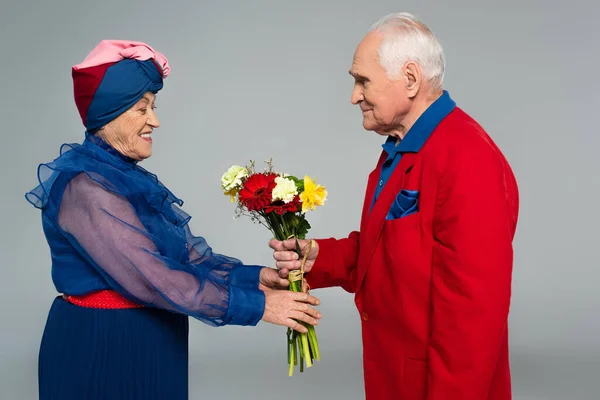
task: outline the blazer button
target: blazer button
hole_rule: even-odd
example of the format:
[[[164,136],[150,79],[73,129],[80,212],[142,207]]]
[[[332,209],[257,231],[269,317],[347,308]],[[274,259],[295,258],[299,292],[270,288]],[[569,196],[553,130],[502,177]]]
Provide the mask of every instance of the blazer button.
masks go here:
[[[362,317],[364,321],[368,321],[368,317],[369,318],[367,313],[365,312],[363,312],[362,315]]]

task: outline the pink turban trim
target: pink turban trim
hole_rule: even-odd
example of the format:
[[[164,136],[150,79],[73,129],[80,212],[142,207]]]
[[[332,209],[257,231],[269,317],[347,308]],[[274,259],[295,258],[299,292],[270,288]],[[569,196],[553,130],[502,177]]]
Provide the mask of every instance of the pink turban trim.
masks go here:
[[[170,72],[168,61],[164,55],[156,51],[150,46],[145,43],[141,42],[121,40],[103,40],[93,50],[80,64],[73,66],[74,70],[84,69],[110,63],[114,63],[126,59],[136,59],[141,61],[145,61],[152,58],[156,64],[162,69],[163,78],[166,78]]]

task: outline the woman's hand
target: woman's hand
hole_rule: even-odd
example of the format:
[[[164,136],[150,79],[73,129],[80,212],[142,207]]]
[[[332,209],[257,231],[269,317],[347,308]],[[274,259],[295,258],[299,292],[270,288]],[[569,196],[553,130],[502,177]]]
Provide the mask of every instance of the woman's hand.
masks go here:
[[[278,271],[272,268],[265,267],[261,269],[260,276],[260,282],[259,287],[261,290],[270,289],[287,289],[289,286],[289,281],[285,277],[281,277],[278,273]]]
[[[297,321],[301,321],[313,325],[317,325],[322,316],[317,310],[312,307],[320,304],[320,301],[315,297],[306,293],[301,293],[284,290],[276,290],[265,288],[264,290],[266,298],[265,308],[262,320],[271,323],[288,327],[302,333],[307,333],[308,329]]]

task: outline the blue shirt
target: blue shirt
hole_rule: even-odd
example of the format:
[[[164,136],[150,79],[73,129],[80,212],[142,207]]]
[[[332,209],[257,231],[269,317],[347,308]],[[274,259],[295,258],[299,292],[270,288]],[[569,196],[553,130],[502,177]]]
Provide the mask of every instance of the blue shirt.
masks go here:
[[[189,315],[211,325],[256,325],[264,313],[265,295],[258,287],[261,267],[244,265],[238,260],[213,252],[204,238],[192,234],[188,224],[190,218],[180,207],[183,203],[152,174],[141,167],[133,160],[123,156],[96,136],[91,135],[81,144],[65,144],[61,149],[61,155],[51,163],[41,164],[37,174],[40,184],[26,195],[27,200],[42,211],[42,222],[52,259],[52,278],[58,292],[70,295],[82,295],[105,289],[114,290],[125,297],[145,306],[161,308]]]
[[[397,138],[390,136],[382,146],[387,156],[381,167],[379,179],[373,198],[372,208],[393,172],[400,161],[403,153],[411,152],[418,153],[431,134],[443,119],[456,107],[456,103],[451,99],[448,92],[444,91],[442,95],[433,103],[428,108],[417,120],[400,142],[396,144]]]

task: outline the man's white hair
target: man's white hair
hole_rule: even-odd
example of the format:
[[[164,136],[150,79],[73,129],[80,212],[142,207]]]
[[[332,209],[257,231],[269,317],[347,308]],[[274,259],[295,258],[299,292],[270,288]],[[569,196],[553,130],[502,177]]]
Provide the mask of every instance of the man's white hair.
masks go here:
[[[378,31],[383,35],[383,40],[379,50],[380,63],[390,79],[397,79],[400,75],[401,69],[407,62],[412,61],[416,63],[421,67],[425,79],[430,82],[433,89],[441,89],[443,81],[446,63],[443,48],[435,36],[426,25],[411,14],[402,12],[391,14],[384,17],[370,27],[369,32]]]

